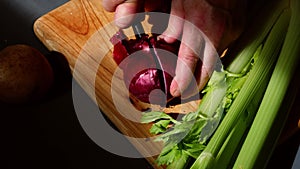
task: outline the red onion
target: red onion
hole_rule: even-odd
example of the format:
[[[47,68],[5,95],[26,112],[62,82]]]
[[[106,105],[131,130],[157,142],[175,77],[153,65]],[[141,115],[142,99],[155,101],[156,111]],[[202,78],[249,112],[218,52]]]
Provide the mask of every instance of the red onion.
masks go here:
[[[113,58],[115,61],[123,71],[124,77],[124,81],[131,94],[143,102],[157,104],[164,104],[172,98],[170,94],[170,84],[175,74],[176,63],[177,59],[177,55],[179,47],[179,41],[173,44],[168,44],[161,40],[156,40],[157,35],[150,36],[145,34],[139,39],[129,39],[124,35],[122,31],[118,31],[111,39],[111,41],[114,45]],[[149,44],[150,41],[152,47],[156,50],[158,56],[162,64],[162,70],[167,80],[163,83],[167,84],[166,94],[157,91],[164,88],[161,84],[155,62],[154,57],[150,51]]]

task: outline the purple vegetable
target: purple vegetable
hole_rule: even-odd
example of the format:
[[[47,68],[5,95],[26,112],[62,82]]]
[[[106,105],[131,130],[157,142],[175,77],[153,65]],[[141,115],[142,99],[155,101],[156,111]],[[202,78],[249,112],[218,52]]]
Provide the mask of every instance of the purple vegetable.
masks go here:
[[[118,31],[111,39],[111,42],[114,44],[113,57],[115,61],[123,71],[124,77],[124,81],[131,94],[143,102],[155,104],[164,104],[173,98],[170,94],[170,85],[175,73],[178,49],[180,44],[179,41],[173,44],[168,44],[161,40],[157,41],[157,35],[151,36],[145,34],[139,39],[129,39],[124,35],[122,31]],[[148,42],[150,42],[153,48],[155,48],[157,55],[162,62],[163,72],[165,74],[167,87],[167,96],[162,92],[157,92],[163,89],[163,85],[162,87],[160,81],[154,58],[151,53]]]

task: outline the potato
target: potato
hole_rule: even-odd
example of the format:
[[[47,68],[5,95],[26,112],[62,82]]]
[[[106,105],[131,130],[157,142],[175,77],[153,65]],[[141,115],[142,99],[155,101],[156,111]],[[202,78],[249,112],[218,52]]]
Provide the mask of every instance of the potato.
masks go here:
[[[9,46],[0,51],[0,100],[9,103],[23,103],[28,102],[35,101],[42,98],[50,88],[53,82],[54,77],[52,69],[48,61],[43,54],[42,54],[36,49],[31,46],[20,44]]]

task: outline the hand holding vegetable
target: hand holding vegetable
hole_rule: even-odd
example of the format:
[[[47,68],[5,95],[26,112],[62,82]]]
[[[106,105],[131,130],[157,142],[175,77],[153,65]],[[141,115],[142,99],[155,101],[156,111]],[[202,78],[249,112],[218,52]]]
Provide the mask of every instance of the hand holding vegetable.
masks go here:
[[[186,98],[195,94],[205,86],[214,68],[214,65],[217,60],[215,49],[220,53],[233,41],[240,35],[242,28],[243,12],[245,4],[245,0],[240,1],[232,0],[220,1],[222,0],[175,0],[171,1],[135,0],[126,1],[122,0],[111,1],[103,0],[103,5],[105,9],[112,12],[115,11],[115,15],[116,25],[121,28],[125,28],[129,26],[135,18],[134,15],[123,20],[122,17],[138,12],[147,11],[155,11],[168,12],[169,8],[171,7],[168,27],[162,35],[157,37],[171,44],[182,35],[181,43],[178,54],[178,59],[174,78],[171,84],[170,89],[171,94],[176,97],[181,96],[182,98]],[[213,47],[204,41],[202,35],[194,32],[191,23],[202,31],[203,31],[213,44]],[[196,79],[197,84],[191,84],[194,74]],[[170,7],[170,2],[172,3]]]

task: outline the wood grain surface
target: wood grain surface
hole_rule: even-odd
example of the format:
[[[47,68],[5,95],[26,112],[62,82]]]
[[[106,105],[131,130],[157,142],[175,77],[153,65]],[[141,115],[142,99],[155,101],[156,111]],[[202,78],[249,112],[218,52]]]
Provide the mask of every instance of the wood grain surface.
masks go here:
[[[97,0],[72,0],[37,19],[34,25],[34,31],[37,36],[49,50],[62,53],[67,59],[75,79],[85,91],[95,102],[105,114],[116,126],[129,140],[137,149],[155,168],[160,168],[153,163],[155,159],[155,154],[159,153],[162,147],[161,143],[153,142],[153,138],[149,133],[149,125],[139,123],[141,115],[141,110],[145,106],[137,101],[133,106],[122,78],[122,71],[117,66],[111,57],[113,46],[109,40],[118,29],[113,25],[113,13],[109,13],[104,10],[101,5],[101,1]],[[195,110],[198,104],[193,103],[191,104],[188,103],[183,106],[176,107],[176,111],[183,109],[186,110]],[[128,29],[124,32],[129,36],[133,35],[132,29]],[[147,32],[152,27],[143,23]]]

